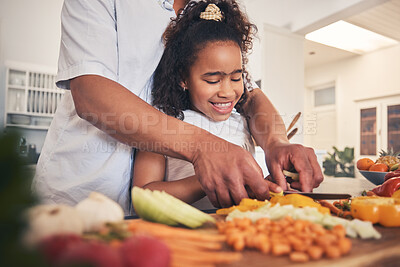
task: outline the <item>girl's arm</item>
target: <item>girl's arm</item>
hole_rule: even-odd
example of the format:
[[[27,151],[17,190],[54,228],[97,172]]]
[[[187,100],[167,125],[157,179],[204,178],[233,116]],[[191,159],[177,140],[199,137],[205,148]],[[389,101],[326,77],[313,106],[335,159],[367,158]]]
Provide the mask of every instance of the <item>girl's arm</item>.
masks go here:
[[[145,151],[137,151],[135,157],[135,161],[133,177],[133,185],[143,188],[147,188],[151,190],[155,190],[164,191],[178,198],[187,203],[191,204],[205,196],[205,194],[196,176],[192,176],[175,181],[164,181],[166,161],[163,155]]]

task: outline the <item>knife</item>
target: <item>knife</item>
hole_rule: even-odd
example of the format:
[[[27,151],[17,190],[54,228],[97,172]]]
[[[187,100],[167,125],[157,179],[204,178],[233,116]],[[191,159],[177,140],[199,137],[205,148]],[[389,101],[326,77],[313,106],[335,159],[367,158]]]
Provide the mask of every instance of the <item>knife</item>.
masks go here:
[[[352,197],[350,194],[345,194],[327,193],[312,193],[296,191],[283,191],[284,195],[293,194],[298,194],[303,195],[309,197],[313,199],[348,199]]]

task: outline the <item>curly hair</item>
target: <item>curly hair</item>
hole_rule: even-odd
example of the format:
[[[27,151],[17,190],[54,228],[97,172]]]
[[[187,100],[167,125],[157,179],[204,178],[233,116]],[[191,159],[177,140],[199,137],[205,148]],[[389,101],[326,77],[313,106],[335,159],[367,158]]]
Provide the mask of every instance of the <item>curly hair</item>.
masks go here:
[[[240,47],[242,54],[244,85],[244,92],[235,107],[238,112],[242,113],[241,107],[247,98],[247,90],[251,89],[250,78],[245,66],[248,61],[247,54],[251,51],[253,36],[257,31],[256,25],[250,23],[247,17],[240,9],[235,0],[205,0],[201,1],[192,1],[180,12],[176,18],[172,19],[164,33],[163,38],[165,49],[161,59],[154,73],[152,93],[153,99],[152,104],[165,113],[182,120],[184,119],[183,110],[190,109],[191,105],[189,96],[189,92],[181,87],[181,82],[185,80],[189,75],[190,69],[197,59],[198,54],[200,50],[206,47],[209,42],[228,41],[232,41]],[[200,18],[200,15],[211,2],[218,6],[222,13],[222,21],[206,20]]]

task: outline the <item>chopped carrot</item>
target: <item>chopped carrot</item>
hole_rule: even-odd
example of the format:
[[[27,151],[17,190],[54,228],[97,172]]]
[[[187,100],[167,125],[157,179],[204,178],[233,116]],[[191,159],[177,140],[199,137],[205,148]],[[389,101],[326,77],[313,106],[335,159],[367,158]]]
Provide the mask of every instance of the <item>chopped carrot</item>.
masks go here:
[[[225,235],[212,234],[197,232],[188,229],[178,228],[172,227],[165,225],[138,220],[133,221],[129,222],[128,227],[129,231],[133,232],[138,231],[147,231],[151,233],[156,236],[164,237],[168,236],[176,238],[186,238],[195,240],[212,241],[225,241],[226,239]]]

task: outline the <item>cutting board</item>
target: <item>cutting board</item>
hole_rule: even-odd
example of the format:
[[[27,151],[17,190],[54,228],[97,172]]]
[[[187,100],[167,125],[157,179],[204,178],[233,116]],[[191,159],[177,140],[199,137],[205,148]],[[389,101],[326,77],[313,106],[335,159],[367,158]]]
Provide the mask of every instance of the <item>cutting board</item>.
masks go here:
[[[379,226],[374,227],[380,232],[382,236],[381,239],[369,239],[365,240],[359,239],[352,239],[352,249],[349,254],[338,259],[324,259],[316,261],[312,261],[305,263],[294,263],[290,261],[288,256],[277,257],[270,255],[265,255],[260,252],[253,250],[246,250],[242,252],[243,256],[242,260],[228,265],[217,265],[219,266],[240,267],[291,266],[307,266],[316,267],[325,266],[352,267],[400,267],[400,227],[392,228],[387,228]],[[213,227],[195,230],[213,233],[217,233],[217,230]],[[214,216],[218,219],[224,219],[220,216]]]

